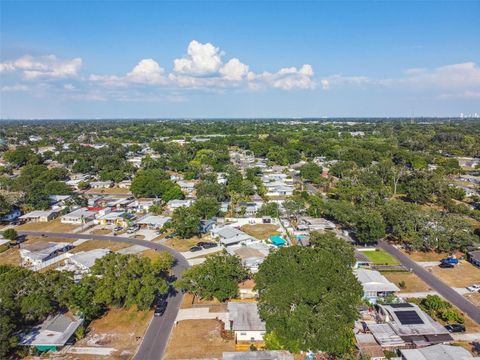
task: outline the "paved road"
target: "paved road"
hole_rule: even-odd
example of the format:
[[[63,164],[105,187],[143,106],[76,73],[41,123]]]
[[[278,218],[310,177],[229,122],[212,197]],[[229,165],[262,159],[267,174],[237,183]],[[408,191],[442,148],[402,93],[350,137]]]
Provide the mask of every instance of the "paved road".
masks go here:
[[[459,308],[462,312],[466,314],[480,325],[480,313],[479,309],[457,292],[439,279],[412,260],[406,255],[392,245],[384,241],[379,243],[379,247],[396,257],[401,263],[401,264],[410,269],[428,285],[447,300]]]
[[[163,355],[178,312],[183,299],[183,293],[175,293],[172,287],[169,295],[167,308],[163,316],[153,318],[145,334],[142,342],[134,358],[136,360],[161,360]],[[87,239],[111,241],[140,245],[151,249],[169,252],[175,259],[173,271],[174,278],[178,278],[189,265],[185,258],[178,252],[164,245],[148,241],[118,236],[113,236],[86,234],[78,234],[51,232],[29,231],[18,231],[18,235],[26,235],[52,237],[57,237],[77,239]]]

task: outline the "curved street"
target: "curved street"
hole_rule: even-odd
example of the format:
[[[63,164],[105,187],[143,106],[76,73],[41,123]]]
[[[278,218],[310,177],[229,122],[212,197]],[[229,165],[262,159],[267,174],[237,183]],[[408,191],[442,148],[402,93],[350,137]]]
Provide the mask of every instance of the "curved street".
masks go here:
[[[158,317],[153,317],[134,358],[136,360],[158,360],[162,359],[178,312],[183,299],[183,294],[179,292],[175,292],[172,287],[167,299],[168,303],[167,308],[163,315]],[[119,236],[98,235],[88,234],[77,234],[54,232],[30,231],[18,231],[18,235],[26,235],[76,239],[98,240],[127,243],[134,245],[140,245],[158,251],[165,251],[171,254],[175,259],[173,270],[173,280],[180,277],[183,272],[189,265],[185,258],[178,252],[164,245],[148,241]]]

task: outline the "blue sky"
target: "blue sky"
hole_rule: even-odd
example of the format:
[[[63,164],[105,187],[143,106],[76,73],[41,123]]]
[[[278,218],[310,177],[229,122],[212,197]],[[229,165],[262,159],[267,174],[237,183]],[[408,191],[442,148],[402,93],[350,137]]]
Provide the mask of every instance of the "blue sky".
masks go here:
[[[375,2],[363,1],[350,2],[224,1],[207,2],[117,1],[1,1],[0,118],[212,117],[399,116],[447,116],[480,112],[480,1]]]

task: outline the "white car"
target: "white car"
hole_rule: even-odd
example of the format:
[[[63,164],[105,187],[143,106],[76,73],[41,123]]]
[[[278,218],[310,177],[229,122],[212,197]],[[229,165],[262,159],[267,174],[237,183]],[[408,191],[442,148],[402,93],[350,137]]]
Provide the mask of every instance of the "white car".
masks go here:
[[[471,292],[480,292],[480,286],[479,284],[476,284],[472,285],[466,288]]]

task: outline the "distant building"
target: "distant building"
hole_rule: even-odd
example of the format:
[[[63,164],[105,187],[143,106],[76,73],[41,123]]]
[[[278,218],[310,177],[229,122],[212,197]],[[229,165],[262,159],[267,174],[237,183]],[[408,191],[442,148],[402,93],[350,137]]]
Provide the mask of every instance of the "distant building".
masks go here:
[[[240,244],[244,244],[252,242],[258,240],[253,237],[233,227],[229,226],[225,226],[218,228],[220,227],[214,228],[211,232],[212,236],[219,239],[219,242],[226,247],[233,245]]]
[[[299,225],[296,227],[300,230],[316,231],[335,230],[336,227],[334,223],[328,220],[321,218],[306,217],[302,217],[299,222]]]
[[[173,211],[178,208],[181,207],[188,207],[192,205],[193,204],[193,200],[170,200],[167,204],[167,208],[169,211]]]
[[[138,220],[136,223],[142,227],[145,227],[149,229],[159,230],[160,229],[168,222],[172,219],[170,217],[166,217],[149,214],[144,217]]]
[[[472,251],[467,254],[467,258],[469,262],[478,267],[480,267],[480,250],[476,250],[478,251]]]
[[[72,224],[84,224],[95,219],[97,212],[89,210],[85,208],[81,208],[62,216],[61,219],[61,223]]]
[[[111,181],[95,181],[90,183],[90,187],[93,189],[103,189],[110,188],[113,186],[113,182]]]

